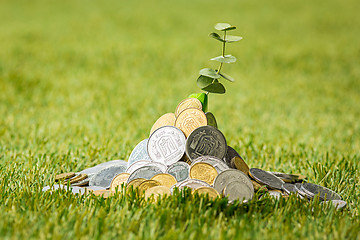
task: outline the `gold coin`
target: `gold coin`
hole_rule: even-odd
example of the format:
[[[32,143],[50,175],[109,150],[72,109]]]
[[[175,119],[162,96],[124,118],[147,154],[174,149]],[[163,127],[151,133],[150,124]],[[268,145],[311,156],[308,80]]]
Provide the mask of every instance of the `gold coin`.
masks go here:
[[[119,191],[121,190],[121,184],[126,183],[130,175],[129,173],[121,173],[119,174],[113,178],[113,179],[110,185],[110,190],[115,192],[117,186]]]
[[[204,112],[201,110],[194,108],[188,108],[181,112],[178,116],[175,121],[175,127],[179,128],[185,134],[186,138],[189,136],[192,131],[199,127],[208,125],[207,124],[207,119]]]
[[[242,158],[235,156],[233,159],[232,157],[231,164],[236,167],[235,168],[241,171],[247,175],[249,175],[249,168],[248,166]]]
[[[135,179],[131,181],[127,184],[127,189],[126,187],[127,191],[132,185],[133,187],[133,189],[138,188],[141,183],[147,180],[147,179],[142,178],[138,178],[136,179]]]
[[[200,195],[201,194],[208,194],[209,198],[214,199],[218,197],[220,197],[220,195],[214,188],[210,187],[200,187],[193,191],[194,194],[197,193]]]
[[[71,178],[75,176],[75,173],[73,172],[68,172],[70,173],[65,173],[59,174],[55,176],[55,181],[61,181],[66,179]]]
[[[69,181],[71,183],[69,184],[77,183],[87,178],[89,176],[86,174],[81,174],[73,178],[67,180],[66,185]]]
[[[143,182],[139,185],[139,193],[142,193],[146,191],[146,190],[156,186],[161,186],[161,185],[158,181],[152,180],[147,180]]]
[[[102,196],[103,198],[107,198],[114,195],[114,193],[112,191],[108,190],[97,190],[90,192],[96,196]]]
[[[151,180],[153,180],[157,181],[163,186],[165,186],[169,188],[173,185],[177,183],[177,181],[175,177],[169,174],[161,173],[152,177]]]
[[[190,169],[190,174],[189,172],[190,178],[195,179],[201,180],[211,185],[213,184],[214,180],[218,174],[216,168],[211,165],[207,163],[203,162],[197,162],[199,163],[195,163]]]
[[[164,195],[171,195],[171,192],[169,188],[165,186],[155,186],[146,190],[145,191],[145,199],[148,199],[154,196],[155,200],[156,201]]]
[[[202,110],[202,104],[198,99],[194,98],[188,98],[183,100],[178,104],[178,105],[175,111],[175,117],[178,117],[179,114],[186,109],[191,108],[195,108],[201,110]]]
[[[252,183],[255,191],[259,191],[260,189],[266,191],[268,191],[267,187],[265,186],[267,185],[263,185],[253,180],[251,180]]]
[[[176,118],[174,113],[167,113],[163,115],[155,122],[150,131],[150,135],[157,129],[163,126],[174,126],[175,124],[175,120]]]

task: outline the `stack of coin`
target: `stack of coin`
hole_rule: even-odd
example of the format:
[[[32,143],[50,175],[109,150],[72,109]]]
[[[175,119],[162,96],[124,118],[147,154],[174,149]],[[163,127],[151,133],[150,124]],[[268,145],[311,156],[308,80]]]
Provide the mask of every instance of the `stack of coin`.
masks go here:
[[[223,197],[227,197],[230,202],[237,200],[242,201],[248,201],[254,198],[255,192],[259,192],[258,196],[272,196],[276,198],[283,197],[294,194],[304,199],[312,199],[317,196],[321,201],[333,201],[339,209],[347,204],[345,203],[338,194],[325,187],[305,182],[306,177],[302,175],[289,174],[277,172],[270,172],[255,168],[250,168],[236,150],[228,145],[225,137],[219,129],[214,115],[210,112],[203,113],[201,102],[195,98],[187,98],[180,102],[173,113],[166,113],[157,120],[151,128],[149,137],[139,142],[130,154],[128,161],[116,160],[100,164],[76,173],[63,173],[56,176],[54,180],[63,183],[57,185],[53,189],[70,187],[74,193],[89,193],[105,197],[115,196],[114,192],[127,190],[131,188],[135,189],[146,197],[155,200],[164,195],[171,195],[175,188],[181,189],[186,187],[191,188],[194,194],[206,194],[212,199]],[[86,189],[80,192],[78,188]],[[43,190],[50,190],[46,186]]]

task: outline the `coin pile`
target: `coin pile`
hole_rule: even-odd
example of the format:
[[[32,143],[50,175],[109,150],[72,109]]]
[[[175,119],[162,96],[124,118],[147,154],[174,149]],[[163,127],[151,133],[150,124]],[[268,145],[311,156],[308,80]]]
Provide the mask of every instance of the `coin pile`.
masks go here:
[[[250,169],[238,152],[227,144],[226,139],[221,131],[217,127],[216,119],[211,112],[203,112],[202,102],[195,98],[187,98],[179,103],[174,113],[167,113],[161,116],[154,124],[150,131],[149,137],[138,143],[130,154],[128,161],[120,160],[115,160],[103,163],[76,173],[64,173],[57,175],[54,179],[60,183],[46,188],[42,191],[61,188],[70,188],[72,192],[82,194],[89,193],[106,197],[112,196],[117,191],[131,188],[135,189],[146,198],[157,198],[163,195],[171,195],[175,188],[182,189],[186,187],[192,189],[194,194],[207,194],[211,199],[227,197],[230,202],[235,200],[246,201],[253,199],[256,191],[278,198],[294,194],[303,199],[312,199],[317,196],[321,201],[330,201],[338,208],[343,208],[346,204],[338,194],[327,188],[306,182],[306,176],[266,171],[256,168]]]

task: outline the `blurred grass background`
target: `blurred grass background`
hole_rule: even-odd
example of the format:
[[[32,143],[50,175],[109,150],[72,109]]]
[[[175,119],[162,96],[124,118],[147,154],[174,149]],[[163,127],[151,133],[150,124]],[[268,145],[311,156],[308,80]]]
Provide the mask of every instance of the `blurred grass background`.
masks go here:
[[[315,238],[355,236],[359,225],[359,203],[360,95],[360,51],[359,38],[360,34],[359,1],[293,1],[212,1],[146,1],[142,0],[124,1],[85,1],[81,0],[49,1],[0,0],[0,119],[1,213],[0,234],[6,237],[23,237],[29,234],[34,238],[46,238],[76,236],[73,224],[61,221],[60,210],[66,206],[60,198],[42,194],[39,189],[52,182],[55,173],[80,170],[108,160],[127,158],[135,145],[148,136],[149,130],[158,117],[167,112],[172,112],[180,101],[193,92],[198,92],[196,81],[199,69],[218,66],[208,59],[220,55],[220,44],[207,36],[216,22],[228,22],[238,27],[234,34],[245,37],[241,42],[228,45],[227,52],[237,57],[239,62],[224,67],[224,71],[236,78],[235,84],[225,83],[228,92],[224,95],[210,95],[209,109],[215,114],[220,128],[227,138],[228,144],[238,150],[250,167],[308,175],[309,181],[337,190],[349,204],[345,212],[319,215],[319,220],[308,215],[301,227],[292,222],[285,224],[284,239],[293,236],[304,237],[313,231]],[[276,211],[263,216],[260,211],[252,221],[247,215],[231,217],[223,223],[215,216],[207,220],[198,216],[204,223],[203,230],[170,226],[173,236],[195,238],[213,228],[211,238],[258,237],[276,238],[276,223],[261,231],[257,228],[280,217]],[[104,210],[97,216],[105,218],[96,224],[96,233],[82,232],[84,238],[112,230],[119,230],[106,217],[108,212]],[[131,230],[123,235],[131,238],[152,236],[146,232],[164,228],[161,221],[151,229],[141,228],[138,236]],[[244,222],[249,221],[248,235],[222,229],[222,224],[243,226]],[[95,204],[83,206],[83,214],[109,207],[105,201],[95,210]],[[294,209],[283,210],[279,213],[301,217],[303,212],[293,213]],[[76,223],[80,224],[70,209],[62,210]],[[339,227],[329,233],[322,229],[330,224]],[[43,210],[34,207],[38,201],[46,205]],[[113,212],[115,219],[128,212]],[[65,230],[56,234],[56,223]],[[41,228],[48,229],[48,235],[41,233]],[[319,228],[312,229],[311,224],[319,223]],[[75,205],[78,200],[66,195]],[[55,200],[60,208],[52,209]],[[170,236],[162,233],[157,238]],[[21,202],[25,196],[29,202]],[[33,223],[36,230],[30,230]]]

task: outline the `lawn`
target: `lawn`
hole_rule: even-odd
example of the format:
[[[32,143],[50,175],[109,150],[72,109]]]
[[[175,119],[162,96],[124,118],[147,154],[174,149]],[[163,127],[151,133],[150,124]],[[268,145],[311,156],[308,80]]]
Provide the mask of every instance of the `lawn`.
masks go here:
[[[89,1],[81,0],[49,1],[1,0],[0,8],[0,237],[12,239],[99,239],[289,239],[360,239],[360,103],[360,51],[359,40],[360,34],[359,1],[352,0],[340,1],[296,1],[292,0],[226,1],[200,0],[190,1],[113,1]],[[174,111],[177,104],[191,93],[200,91],[195,84],[200,68],[218,66],[208,59],[220,55],[220,44],[207,36],[216,22],[230,22],[239,28],[233,33],[245,37],[239,43],[228,46],[227,52],[237,57],[239,62],[224,67],[224,71],[236,79],[236,83],[225,83],[227,90],[225,95],[210,95],[209,108],[214,114],[230,146],[234,147],[251,167],[306,175],[309,182],[320,184],[338,192],[348,204],[341,212],[317,202],[308,203],[293,197],[276,201],[270,198],[227,207],[225,200],[212,201],[205,198],[191,198],[185,193],[151,204],[136,198],[119,194],[110,198],[76,196],[66,192],[42,193],[42,187],[53,183],[57,173],[81,170],[109,160],[120,159],[126,160],[137,143],[147,137],[154,122],[162,114]]]

